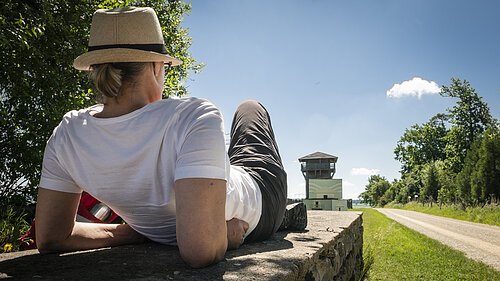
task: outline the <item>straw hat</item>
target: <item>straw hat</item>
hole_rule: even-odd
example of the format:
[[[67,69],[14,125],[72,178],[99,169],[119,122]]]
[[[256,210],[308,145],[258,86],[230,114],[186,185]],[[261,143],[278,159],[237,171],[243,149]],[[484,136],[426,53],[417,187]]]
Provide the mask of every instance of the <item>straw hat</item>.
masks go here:
[[[127,7],[109,10],[103,9],[98,10],[94,13],[90,33],[88,52],[79,56],[74,60],[73,67],[79,70],[90,70],[90,66],[94,64],[121,62],[153,62],[158,61],[171,62],[173,66],[181,64],[181,61],[168,55],[165,46],[162,31],[156,14],[152,8]]]

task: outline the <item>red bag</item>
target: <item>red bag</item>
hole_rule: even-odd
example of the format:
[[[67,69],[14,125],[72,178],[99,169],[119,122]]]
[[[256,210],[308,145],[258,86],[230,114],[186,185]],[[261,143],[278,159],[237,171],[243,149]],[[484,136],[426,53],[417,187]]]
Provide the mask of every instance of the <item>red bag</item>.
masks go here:
[[[84,220],[88,222],[101,223],[113,223],[119,221],[120,217],[112,210],[107,206],[99,201],[89,194],[84,191],[81,196],[79,206],[77,212],[77,221],[81,221]],[[24,250],[37,249],[36,242],[35,219],[33,219],[29,230],[23,235],[18,239],[20,243],[19,249],[22,251]]]
[[[77,214],[81,217],[90,222],[101,223],[112,223],[120,217],[117,214],[107,206],[96,199],[92,196],[86,192],[83,192],[81,196],[80,202]]]

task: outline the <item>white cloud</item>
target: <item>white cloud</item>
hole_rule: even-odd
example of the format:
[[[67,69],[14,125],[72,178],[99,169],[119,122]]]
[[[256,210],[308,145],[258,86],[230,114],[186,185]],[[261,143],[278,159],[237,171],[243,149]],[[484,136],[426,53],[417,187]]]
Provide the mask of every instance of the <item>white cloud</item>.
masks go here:
[[[375,175],[380,173],[380,170],[378,169],[359,168],[358,168],[352,168],[351,171],[351,175],[356,175],[354,176],[363,175]]]
[[[433,81],[428,81],[423,79],[419,77],[415,77],[410,80],[404,81],[400,84],[394,84],[391,89],[386,92],[387,97],[394,98],[400,98],[406,96],[416,96],[420,99],[424,95],[430,95],[439,94],[440,90],[441,90],[437,83]]]

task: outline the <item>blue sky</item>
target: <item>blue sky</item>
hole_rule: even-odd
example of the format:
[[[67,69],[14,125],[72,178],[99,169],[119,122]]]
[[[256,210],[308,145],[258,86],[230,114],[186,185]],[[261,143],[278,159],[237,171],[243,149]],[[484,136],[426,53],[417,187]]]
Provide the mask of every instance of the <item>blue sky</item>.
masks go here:
[[[310,0],[270,1],[210,1],[192,0],[192,11],[183,22],[193,40],[190,50],[193,57],[206,64],[201,74],[192,74],[186,83],[191,95],[209,99],[219,107],[225,117],[228,132],[234,110],[242,99],[255,99],[263,103],[270,113],[288,178],[289,198],[305,198],[305,185],[297,158],[319,151],[338,156],[336,178],[342,178],[344,198],[356,198],[364,189],[370,174],[379,174],[391,180],[399,177],[400,163],[394,160],[394,148],[405,129],[416,123],[421,124],[454,104],[454,99],[441,97],[437,94],[441,85],[449,85],[452,77],[468,80],[488,104],[495,119],[500,116],[500,1],[413,0],[345,1]]]

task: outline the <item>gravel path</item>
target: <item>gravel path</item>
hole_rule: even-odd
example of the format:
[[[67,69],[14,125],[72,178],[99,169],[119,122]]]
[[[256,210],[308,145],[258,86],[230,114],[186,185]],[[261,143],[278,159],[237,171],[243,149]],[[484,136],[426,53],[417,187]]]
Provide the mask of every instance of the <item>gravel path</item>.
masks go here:
[[[412,211],[395,209],[380,209],[375,209],[390,218],[404,225],[429,237],[460,251],[464,252],[469,258],[483,262],[491,266],[500,272],[500,227],[496,226],[482,224],[469,222],[431,215],[421,213]]]

